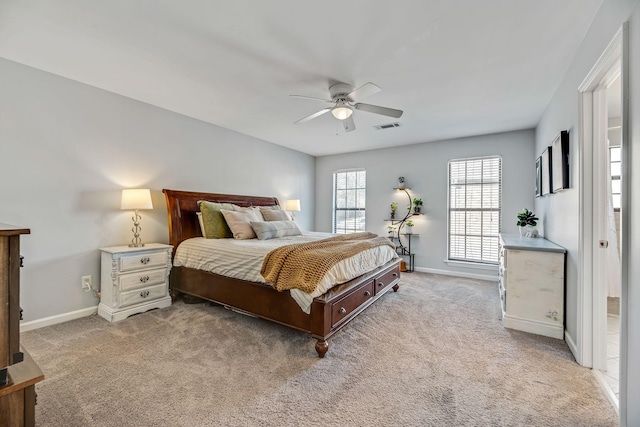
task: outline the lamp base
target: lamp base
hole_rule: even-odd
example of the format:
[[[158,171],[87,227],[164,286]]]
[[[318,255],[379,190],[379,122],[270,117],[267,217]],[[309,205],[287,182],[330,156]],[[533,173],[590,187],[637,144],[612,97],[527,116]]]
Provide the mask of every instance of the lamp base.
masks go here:
[[[145,246],[144,243],[134,244],[132,243],[127,246],[132,247],[143,247]]]

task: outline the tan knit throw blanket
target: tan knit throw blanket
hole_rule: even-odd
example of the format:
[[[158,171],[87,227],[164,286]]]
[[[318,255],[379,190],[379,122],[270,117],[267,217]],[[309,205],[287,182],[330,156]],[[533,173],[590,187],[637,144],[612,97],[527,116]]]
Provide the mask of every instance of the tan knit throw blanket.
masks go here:
[[[337,236],[307,243],[287,245],[270,251],[265,257],[262,264],[261,273],[267,283],[271,283],[278,291],[282,291],[296,288],[309,293],[313,292],[327,272],[336,264],[365,250],[385,245],[396,248],[388,238],[379,236],[373,233],[362,232]]]

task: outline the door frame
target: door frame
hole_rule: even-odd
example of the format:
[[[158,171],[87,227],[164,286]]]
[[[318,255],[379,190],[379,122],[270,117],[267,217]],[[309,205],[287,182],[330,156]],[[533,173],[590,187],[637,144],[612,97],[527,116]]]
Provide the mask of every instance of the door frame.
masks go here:
[[[621,185],[622,189],[621,204],[621,271],[620,344],[620,405],[619,409],[621,425],[626,424],[626,399],[627,385],[626,381],[628,320],[626,303],[628,294],[628,242],[626,237],[629,229],[628,200],[629,165],[628,144],[629,131],[628,127],[629,103],[629,50],[628,22],[624,22],[603,53],[578,88],[579,94],[580,137],[578,146],[579,190],[579,259],[577,295],[578,299],[578,311],[576,357],[577,362],[584,366],[602,369],[602,363],[606,368],[606,353],[604,362],[602,350],[606,342],[606,305],[602,299],[607,297],[602,288],[594,285],[602,270],[598,261],[603,258],[598,247],[597,225],[598,214],[594,203],[600,196],[593,196],[598,189],[594,182],[594,163],[595,155],[594,145],[597,141],[597,133],[602,131],[594,119],[594,114],[601,113],[603,104],[602,89],[609,82],[616,71],[615,66],[619,64],[622,92],[622,168]]]

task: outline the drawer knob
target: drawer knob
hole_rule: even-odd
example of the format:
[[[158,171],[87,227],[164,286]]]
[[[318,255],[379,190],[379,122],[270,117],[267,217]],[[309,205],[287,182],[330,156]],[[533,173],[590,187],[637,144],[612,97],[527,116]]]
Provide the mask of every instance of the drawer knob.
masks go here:
[[[147,275],[148,276],[144,276],[140,277],[140,282],[145,283],[151,278]]]
[[[150,258],[149,257],[145,257],[140,259],[140,262],[145,265],[149,263],[150,262]]]
[[[371,292],[367,290],[367,291],[364,292],[364,295],[368,297],[369,296],[371,295]]]
[[[339,309],[339,313],[342,314],[346,313],[346,309],[343,307],[342,307]]]
[[[384,283],[382,282],[378,282],[378,286],[384,286]]]
[[[144,298],[148,297],[150,292],[147,290],[140,292],[140,296],[143,298]]]
[[[393,273],[392,274],[393,277],[397,277],[398,275],[399,274],[395,272]]]

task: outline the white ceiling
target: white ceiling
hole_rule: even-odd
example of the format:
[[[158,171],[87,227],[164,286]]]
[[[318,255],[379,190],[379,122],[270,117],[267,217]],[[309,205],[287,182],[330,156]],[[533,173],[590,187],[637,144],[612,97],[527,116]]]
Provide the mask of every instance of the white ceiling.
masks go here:
[[[341,1],[260,0],[232,1],[198,0],[59,0],[53,1],[1,0],[0,5],[0,56],[5,58],[306,153],[319,156],[535,127],[567,68],[603,0],[402,0],[395,2],[379,0]],[[370,81],[383,89],[362,102],[405,110],[398,128],[379,131],[372,126],[391,123],[396,119],[360,111],[353,113],[357,129],[347,134],[330,113],[303,124],[292,123],[328,105],[316,101],[289,97],[291,93],[327,99],[330,82],[343,82],[358,87]]]

